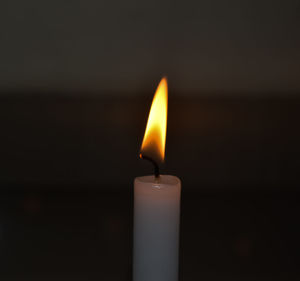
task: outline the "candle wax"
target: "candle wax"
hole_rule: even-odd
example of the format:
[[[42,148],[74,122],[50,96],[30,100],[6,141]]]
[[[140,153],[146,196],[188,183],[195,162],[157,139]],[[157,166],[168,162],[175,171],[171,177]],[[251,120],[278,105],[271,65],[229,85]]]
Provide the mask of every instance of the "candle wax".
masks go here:
[[[160,175],[159,180],[152,176],[147,176],[135,178],[134,185],[134,242],[133,281],[174,281],[178,280],[178,257],[179,235],[180,207],[181,182],[177,177],[168,175]]]

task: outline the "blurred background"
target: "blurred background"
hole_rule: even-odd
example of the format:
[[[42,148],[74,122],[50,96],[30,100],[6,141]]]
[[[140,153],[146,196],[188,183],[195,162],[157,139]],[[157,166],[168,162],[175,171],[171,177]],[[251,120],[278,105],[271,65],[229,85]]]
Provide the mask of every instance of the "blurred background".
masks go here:
[[[0,280],[131,280],[132,246],[133,177],[152,173],[152,166],[137,158],[154,92],[162,76],[167,75],[169,83],[169,113],[165,164],[161,168],[163,173],[179,176],[183,183],[180,252],[180,280],[299,280],[300,244],[299,240],[300,132],[300,70],[299,1],[247,1],[118,1],[56,1],[1,1],[0,8],[0,234]]]

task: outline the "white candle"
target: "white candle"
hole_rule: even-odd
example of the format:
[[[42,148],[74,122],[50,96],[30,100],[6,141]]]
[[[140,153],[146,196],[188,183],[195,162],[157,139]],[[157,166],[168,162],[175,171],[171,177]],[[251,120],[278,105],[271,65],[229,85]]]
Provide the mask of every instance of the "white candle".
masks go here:
[[[157,183],[154,176],[139,177],[135,179],[134,184],[134,254],[133,281],[176,281],[178,278],[178,256],[179,234],[180,208],[180,202],[181,184],[179,179],[175,176],[161,175]]]
[[[133,281],[174,281],[178,280],[178,259],[180,207],[181,182],[177,177],[168,175],[159,175],[158,162],[164,161],[167,120],[167,81],[164,77],[158,87],[153,100],[141,149],[140,157],[153,163],[155,168],[155,175],[135,178],[134,185],[134,234]]]

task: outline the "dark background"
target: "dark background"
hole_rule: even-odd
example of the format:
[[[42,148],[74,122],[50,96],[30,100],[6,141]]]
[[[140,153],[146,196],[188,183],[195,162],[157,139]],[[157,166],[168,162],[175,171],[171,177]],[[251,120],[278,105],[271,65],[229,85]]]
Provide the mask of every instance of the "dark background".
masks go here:
[[[69,91],[73,94],[89,91],[101,96],[108,95],[113,91],[119,96],[136,95],[148,92],[155,80],[160,78],[162,73],[168,76],[174,88],[183,95],[192,90],[197,97],[206,91],[213,95],[219,95],[223,92],[234,92],[238,95],[266,92],[283,94],[300,91],[299,73],[300,69],[299,0],[282,1],[278,0],[233,0],[173,1],[161,0],[141,1],[137,0],[85,1],[74,0],[70,3],[65,1],[13,0],[3,0],[0,5],[0,37],[1,43],[0,62],[0,81],[1,89],[9,91],[29,89],[36,89],[42,93],[46,90],[60,91]]]
[[[299,1],[166,1],[76,1],[2,1],[0,5],[0,248],[0,280],[131,280],[132,246],[133,178],[152,173],[152,167],[138,158],[139,151],[153,94],[161,76],[167,75],[169,82],[169,107],[166,161],[161,167],[163,173],[177,175],[182,181],[180,280],[299,280],[299,243],[300,130],[300,72]]]

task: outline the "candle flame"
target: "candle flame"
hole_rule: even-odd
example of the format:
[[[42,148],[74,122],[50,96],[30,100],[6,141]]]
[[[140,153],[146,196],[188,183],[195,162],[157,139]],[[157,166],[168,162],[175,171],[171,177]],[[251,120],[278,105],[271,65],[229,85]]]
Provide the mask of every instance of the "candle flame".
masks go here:
[[[168,97],[167,80],[164,76],[160,82],[155,93],[152,103],[149,115],[145,132],[143,140],[141,147],[141,154],[150,157],[156,161],[163,162],[165,157],[165,144],[166,140],[167,118]]]

